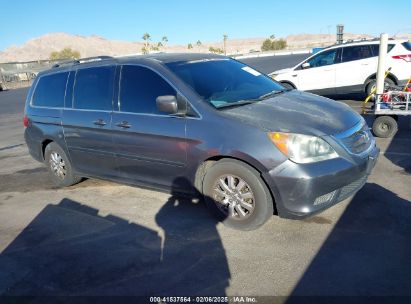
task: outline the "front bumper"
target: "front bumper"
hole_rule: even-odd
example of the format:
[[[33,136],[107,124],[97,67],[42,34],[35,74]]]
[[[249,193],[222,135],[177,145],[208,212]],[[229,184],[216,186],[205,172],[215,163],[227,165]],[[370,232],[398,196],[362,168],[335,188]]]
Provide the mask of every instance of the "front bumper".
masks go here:
[[[353,195],[364,186],[368,177],[375,165],[379,155],[379,149],[374,145],[366,157],[358,159],[354,159],[338,158],[311,164],[297,164],[290,161],[285,162],[276,168],[263,175],[273,194],[276,204],[278,215],[285,218],[301,218],[312,215],[330,207]]]

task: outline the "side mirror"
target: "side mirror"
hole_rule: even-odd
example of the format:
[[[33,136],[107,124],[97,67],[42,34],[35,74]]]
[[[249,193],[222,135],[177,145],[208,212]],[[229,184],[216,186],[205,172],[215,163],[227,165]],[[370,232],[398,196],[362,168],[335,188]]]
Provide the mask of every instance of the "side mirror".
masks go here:
[[[156,99],[156,105],[159,111],[164,112],[170,114],[176,114],[178,111],[178,104],[176,96],[170,95],[166,95],[162,96],[158,96]]]
[[[306,62],[301,65],[302,69],[305,69],[310,68],[310,63]]]

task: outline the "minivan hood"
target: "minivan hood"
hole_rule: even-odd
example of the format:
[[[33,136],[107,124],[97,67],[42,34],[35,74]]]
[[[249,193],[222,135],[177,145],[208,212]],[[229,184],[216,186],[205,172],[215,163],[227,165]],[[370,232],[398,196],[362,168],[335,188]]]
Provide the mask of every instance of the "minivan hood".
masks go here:
[[[267,131],[287,132],[320,136],[338,134],[352,127],[362,120],[362,117],[347,105],[343,103],[309,93],[292,90],[262,101],[247,105],[221,110],[224,114],[241,121],[258,127]]]

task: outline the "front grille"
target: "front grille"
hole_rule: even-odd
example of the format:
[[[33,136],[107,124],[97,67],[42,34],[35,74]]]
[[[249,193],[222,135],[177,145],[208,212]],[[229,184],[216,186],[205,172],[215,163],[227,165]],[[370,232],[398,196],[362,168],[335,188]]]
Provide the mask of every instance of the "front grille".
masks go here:
[[[351,132],[349,132],[342,137],[340,136],[336,136],[348,151],[353,154],[360,154],[368,149],[372,143],[372,135],[367,125],[364,123],[360,129],[356,128]]]

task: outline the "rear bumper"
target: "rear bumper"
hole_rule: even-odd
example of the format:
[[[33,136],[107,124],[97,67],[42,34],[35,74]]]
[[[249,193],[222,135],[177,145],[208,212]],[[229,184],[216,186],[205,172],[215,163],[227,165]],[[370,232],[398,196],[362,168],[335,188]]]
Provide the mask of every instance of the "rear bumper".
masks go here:
[[[270,171],[263,176],[268,184],[275,198],[278,215],[285,218],[303,218],[322,211],[353,195],[364,186],[371,171],[374,167],[379,155],[379,150],[375,145],[366,158],[360,159],[355,162],[340,158],[329,160],[314,164],[297,164],[290,161],[287,161],[278,167]]]
[[[28,148],[29,153],[32,157],[34,159],[40,162],[44,162],[43,156],[42,154],[41,143],[40,145],[38,140],[37,142],[30,133],[30,129],[26,128],[24,134],[25,141]]]

